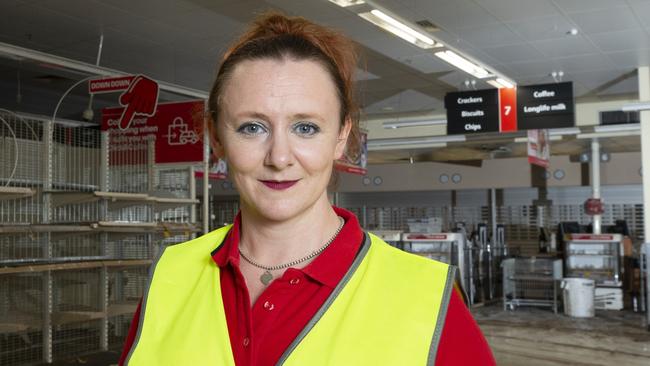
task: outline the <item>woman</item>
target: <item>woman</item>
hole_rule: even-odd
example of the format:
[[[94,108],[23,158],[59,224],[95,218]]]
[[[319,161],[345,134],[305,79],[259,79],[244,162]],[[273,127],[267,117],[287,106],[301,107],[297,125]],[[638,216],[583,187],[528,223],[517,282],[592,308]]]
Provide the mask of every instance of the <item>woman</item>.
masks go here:
[[[246,34],[226,52],[210,95],[209,105],[215,150],[228,161],[229,173],[241,196],[241,210],[234,224],[188,242],[167,248],[153,267],[151,282],[133,322],[121,363],[131,365],[434,365],[494,365],[490,350],[458,294],[452,290],[453,267],[403,252],[362,231],[353,213],[331,206],[326,195],[334,161],[343,154],[347,143],[358,139],[358,111],[354,102],[353,75],[356,59],[352,42],[340,34],[302,19],[272,13],[261,16]]]

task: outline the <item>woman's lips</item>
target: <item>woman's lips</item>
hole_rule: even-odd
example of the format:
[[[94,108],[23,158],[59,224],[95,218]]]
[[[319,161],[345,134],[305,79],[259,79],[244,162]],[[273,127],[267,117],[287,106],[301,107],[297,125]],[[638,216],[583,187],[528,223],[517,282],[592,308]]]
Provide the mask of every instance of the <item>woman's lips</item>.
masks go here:
[[[270,180],[260,180],[261,183],[270,188],[276,190],[282,190],[287,189],[294,185],[299,181],[297,180],[280,181]]]

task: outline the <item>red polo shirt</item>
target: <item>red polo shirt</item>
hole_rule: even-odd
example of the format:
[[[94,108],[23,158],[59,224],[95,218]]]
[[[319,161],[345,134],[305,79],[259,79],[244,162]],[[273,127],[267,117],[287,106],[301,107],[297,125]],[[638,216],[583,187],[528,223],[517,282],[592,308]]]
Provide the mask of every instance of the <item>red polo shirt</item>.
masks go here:
[[[240,257],[238,251],[241,224],[239,214],[232,228],[219,248],[212,253],[214,261],[220,268],[220,279],[225,312],[235,364],[239,366],[258,366],[275,365],[283,353],[322,305],[350,267],[362,244],[363,233],[357,219],[351,212],[335,207],[336,213],[346,220],[344,227],[329,247],[308,265],[301,269],[289,268],[269,285],[252,306],[244,278],[239,269]],[[453,290],[437,354],[436,365],[495,365],[489,346],[459,295]],[[140,310],[138,306],[120,361],[121,366],[133,343],[137,330]]]

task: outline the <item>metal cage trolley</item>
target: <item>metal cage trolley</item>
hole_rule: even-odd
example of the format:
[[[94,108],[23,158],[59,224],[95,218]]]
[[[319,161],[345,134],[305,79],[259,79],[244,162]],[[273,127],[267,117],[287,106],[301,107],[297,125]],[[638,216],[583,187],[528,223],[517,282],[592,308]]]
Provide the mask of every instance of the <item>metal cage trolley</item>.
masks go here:
[[[560,293],[560,288],[559,284],[563,277],[562,264],[562,259],[546,258],[536,258],[512,258],[506,259],[502,262],[503,272],[503,298],[504,310],[510,309],[514,311],[516,307],[523,306],[528,306],[551,307],[556,315],[558,310],[558,301]]]

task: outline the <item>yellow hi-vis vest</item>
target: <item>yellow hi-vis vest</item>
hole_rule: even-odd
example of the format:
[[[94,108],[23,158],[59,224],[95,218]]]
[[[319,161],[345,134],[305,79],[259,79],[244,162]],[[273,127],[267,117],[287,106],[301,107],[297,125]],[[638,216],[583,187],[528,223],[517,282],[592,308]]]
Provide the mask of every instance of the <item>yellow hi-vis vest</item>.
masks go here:
[[[390,246],[372,234],[366,234],[361,248],[351,267],[330,296],[278,361],[278,365],[318,366],[323,365],[345,366],[350,365],[433,365],[453,285],[454,267],[404,252]],[[196,239],[166,248],[152,267],[150,283],[144,295],[137,336],[125,363],[130,366],[191,365],[217,365],[234,366],[234,362],[221,293],[219,268],[210,255],[220,248],[229,227],[224,227]]]

